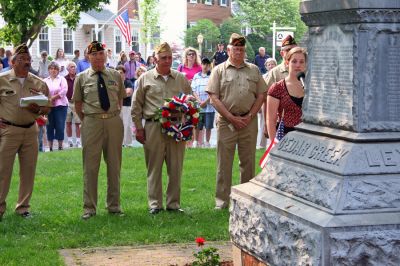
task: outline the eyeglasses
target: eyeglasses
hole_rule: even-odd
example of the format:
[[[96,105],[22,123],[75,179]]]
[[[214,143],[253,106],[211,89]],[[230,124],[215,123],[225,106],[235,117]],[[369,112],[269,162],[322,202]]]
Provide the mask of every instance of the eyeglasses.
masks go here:
[[[187,56],[195,56],[195,53],[188,53]]]

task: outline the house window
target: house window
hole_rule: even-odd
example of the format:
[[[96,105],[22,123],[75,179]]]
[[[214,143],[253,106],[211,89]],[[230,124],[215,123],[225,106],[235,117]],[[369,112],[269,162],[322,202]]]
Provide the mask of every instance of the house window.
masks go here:
[[[42,27],[38,37],[39,39],[39,53],[42,51],[47,51],[49,54],[50,52],[49,35],[49,28],[47,27]]]
[[[212,5],[212,0],[204,0],[204,4],[208,5]]]
[[[190,3],[194,3],[195,4],[199,2],[196,0],[190,0]]]
[[[73,53],[73,48],[74,50],[73,43],[73,34],[72,30],[68,28],[64,28],[63,30],[64,46],[64,53],[67,55],[72,55]]]
[[[227,6],[227,0],[220,0],[220,6]]]
[[[132,34],[132,41],[131,46],[133,51],[139,51],[139,33],[137,29],[133,29]]]
[[[119,54],[122,49],[122,40],[121,31],[119,29],[115,29],[115,54]]]
[[[103,43],[103,33],[102,31],[98,32],[98,33],[96,37],[96,33],[95,29],[92,29],[92,41],[96,40],[101,43]]]

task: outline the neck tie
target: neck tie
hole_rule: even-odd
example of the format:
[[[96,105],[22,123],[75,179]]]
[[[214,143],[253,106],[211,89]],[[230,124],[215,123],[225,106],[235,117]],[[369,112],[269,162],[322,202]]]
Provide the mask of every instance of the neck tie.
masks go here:
[[[110,107],[110,103],[106,87],[104,80],[101,74],[101,72],[97,72],[98,76],[98,89],[99,97],[101,108],[105,111],[107,111]]]

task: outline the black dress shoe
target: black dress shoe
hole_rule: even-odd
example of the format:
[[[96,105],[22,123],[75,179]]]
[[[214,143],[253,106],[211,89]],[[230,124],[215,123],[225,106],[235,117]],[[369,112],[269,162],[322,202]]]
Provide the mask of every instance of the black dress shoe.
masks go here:
[[[157,214],[163,210],[159,208],[151,208],[149,211],[149,213],[154,215]]]
[[[180,208],[176,209],[169,208],[165,209],[170,212],[184,213],[184,210]]]
[[[121,211],[116,211],[118,212],[109,212],[110,215],[121,217],[125,216],[125,213]]]
[[[31,218],[32,216],[32,214],[28,211],[26,211],[22,213],[19,213],[17,214],[23,218]]]
[[[96,213],[85,213],[80,217],[84,220],[87,220],[96,215]]]

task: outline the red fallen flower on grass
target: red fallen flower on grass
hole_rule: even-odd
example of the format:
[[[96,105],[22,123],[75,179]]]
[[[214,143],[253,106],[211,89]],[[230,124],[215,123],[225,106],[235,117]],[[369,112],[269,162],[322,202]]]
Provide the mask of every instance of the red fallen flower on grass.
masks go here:
[[[162,117],[166,118],[167,117],[168,117],[170,113],[169,112],[168,110],[163,110],[162,113]]]
[[[195,240],[195,241],[199,247],[204,245],[205,241],[205,239],[201,237],[197,237]]]
[[[175,110],[176,108],[175,104],[171,102],[169,103],[169,107],[171,110]]]

